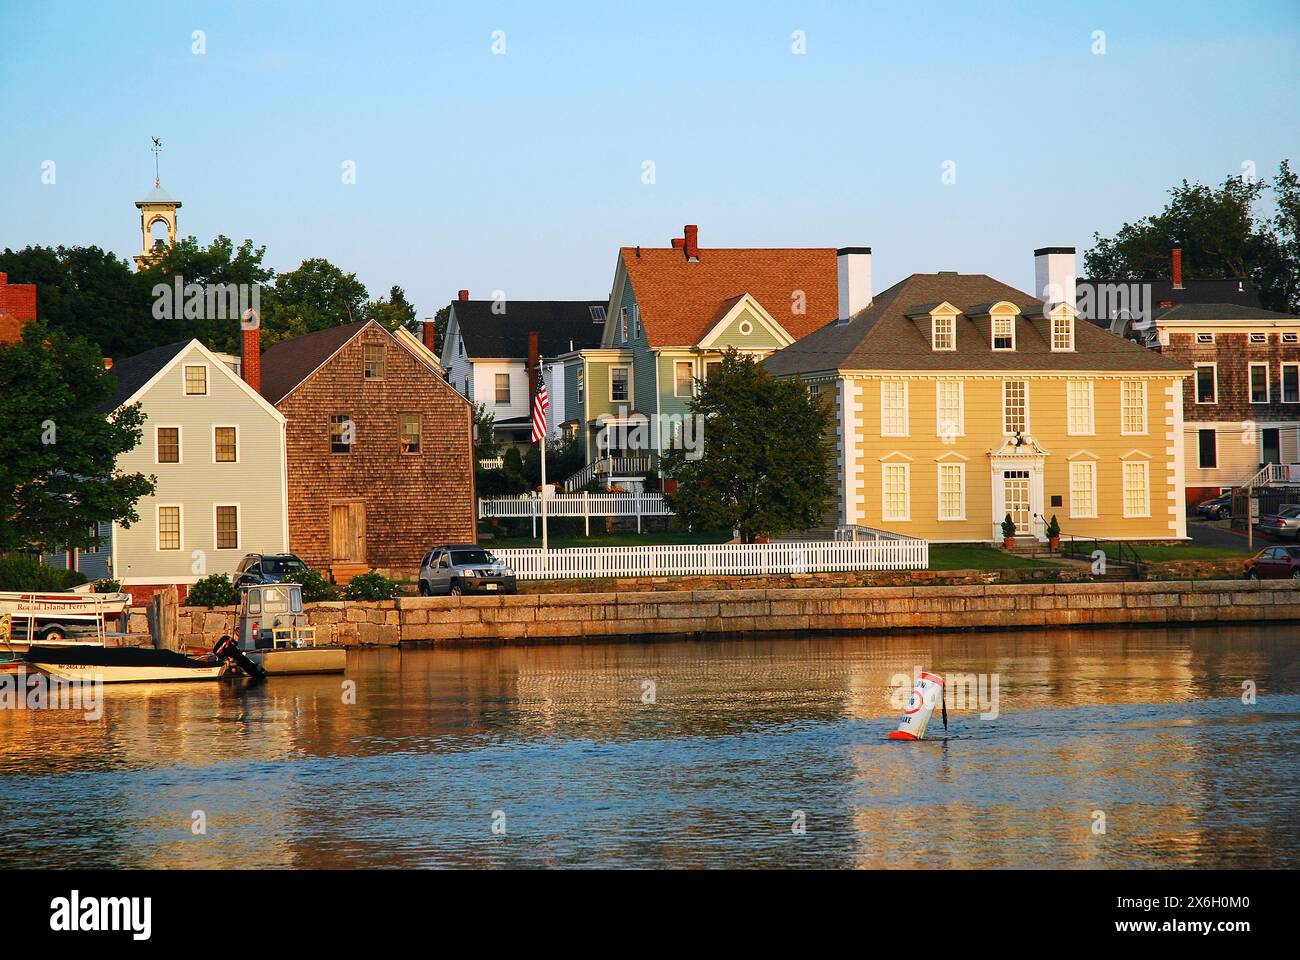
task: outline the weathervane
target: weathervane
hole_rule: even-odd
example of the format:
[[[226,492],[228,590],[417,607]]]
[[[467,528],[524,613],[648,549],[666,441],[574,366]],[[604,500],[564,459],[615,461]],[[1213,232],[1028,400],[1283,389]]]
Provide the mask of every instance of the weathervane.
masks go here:
[[[159,165],[159,156],[162,146],[161,139],[153,136],[151,149],[155,156],[155,174],[156,172],[155,183],[156,187],[160,186]]]

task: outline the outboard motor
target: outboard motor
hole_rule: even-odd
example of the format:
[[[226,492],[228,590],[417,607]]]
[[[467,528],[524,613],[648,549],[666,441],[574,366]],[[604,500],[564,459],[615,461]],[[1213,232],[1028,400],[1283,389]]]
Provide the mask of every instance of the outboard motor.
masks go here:
[[[242,671],[248,676],[255,679],[262,679],[268,676],[262,667],[255,663],[243,652],[229,635],[223,635],[214,646],[213,654],[221,660],[231,663]]]

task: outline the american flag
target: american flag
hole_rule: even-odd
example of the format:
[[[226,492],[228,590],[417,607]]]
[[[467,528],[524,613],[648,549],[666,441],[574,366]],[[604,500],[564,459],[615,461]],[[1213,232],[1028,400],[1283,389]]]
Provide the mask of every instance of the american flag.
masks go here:
[[[543,376],[539,372],[537,390],[534,401],[532,419],[532,442],[537,443],[546,437],[546,411],[550,405],[549,397]]]

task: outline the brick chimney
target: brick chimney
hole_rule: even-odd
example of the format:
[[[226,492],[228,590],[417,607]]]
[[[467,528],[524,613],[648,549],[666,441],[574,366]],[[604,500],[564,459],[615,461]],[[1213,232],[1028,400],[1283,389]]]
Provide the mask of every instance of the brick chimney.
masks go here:
[[[697,261],[699,257],[698,236],[698,225],[686,225],[684,228],[684,253],[688,261]]]
[[[7,273],[0,273],[0,344],[20,341],[23,327],[37,319],[36,284],[8,284]]]
[[[435,318],[426,318],[422,323],[423,328],[422,335],[423,345],[430,351],[436,353],[435,345],[436,341],[436,322]]]
[[[681,251],[684,250],[685,243],[685,239],[680,237],[671,239],[671,245],[672,249]]]
[[[260,326],[247,327],[241,328],[241,376],[254,391],[260,394]]]
[[[458,301],[467,301],[470,299],[469,290],[465,289],[458,290]]]
[[[1171,250],[1172,268],[1172,280],[1173,288],[1179,290],[1183,289],[1182,272],[1182,252],[1180,248],[1174,248]]]
[[[527,360],[528,382],[529,386],[528,395],[529,410],[531,415],[533,397],[536,393],[539,355],[539,335],[537,331],[530,331],[528,335],[528,355]]]

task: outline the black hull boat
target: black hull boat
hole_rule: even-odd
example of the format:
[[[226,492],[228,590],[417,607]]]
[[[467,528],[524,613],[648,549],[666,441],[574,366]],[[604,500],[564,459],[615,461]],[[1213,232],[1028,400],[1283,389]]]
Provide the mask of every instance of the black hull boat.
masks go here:
[[[46,674],[65,680],[102,683],[201,681],[217,680],[230,668],[226,662],[215,657],[193,658],[173,651],[131,647],[106,647],[86,645],[71,645],[55,647],[31,646],[25,654],[25,661]]]

